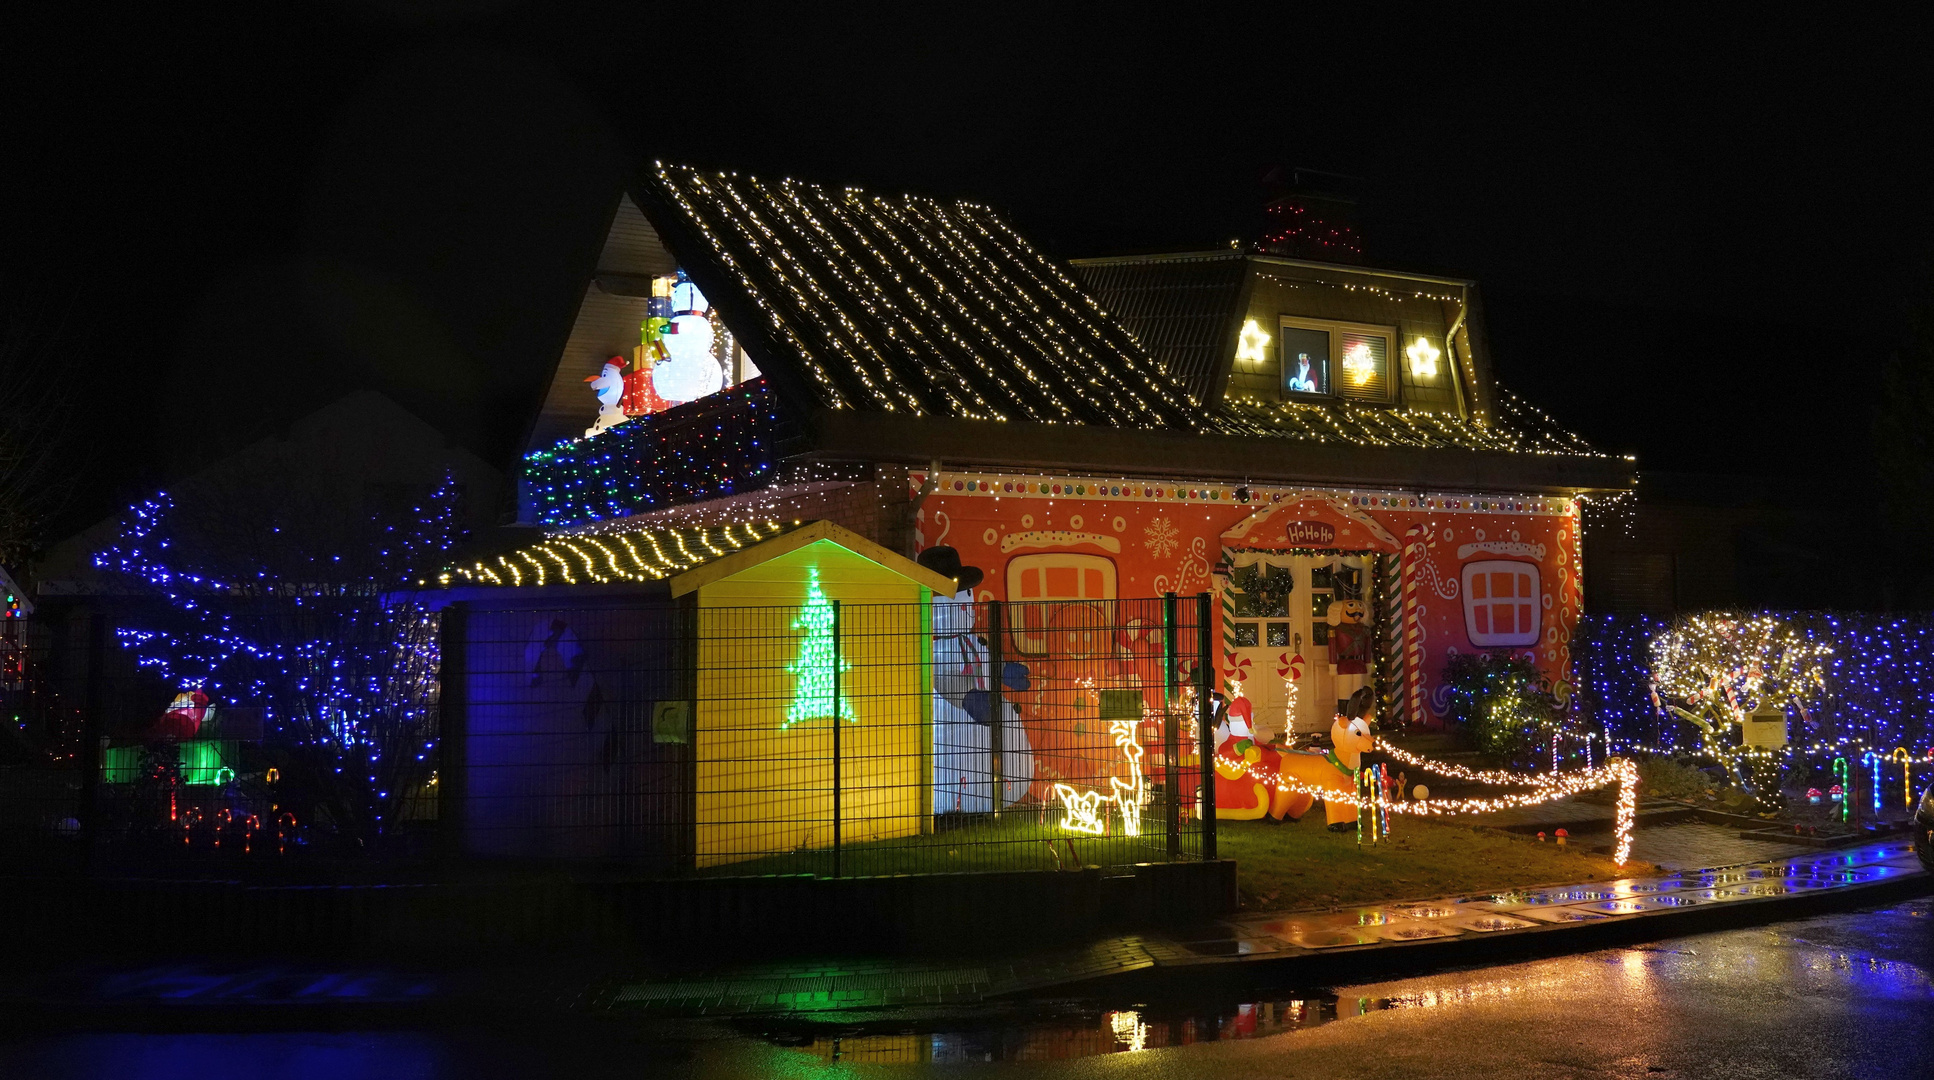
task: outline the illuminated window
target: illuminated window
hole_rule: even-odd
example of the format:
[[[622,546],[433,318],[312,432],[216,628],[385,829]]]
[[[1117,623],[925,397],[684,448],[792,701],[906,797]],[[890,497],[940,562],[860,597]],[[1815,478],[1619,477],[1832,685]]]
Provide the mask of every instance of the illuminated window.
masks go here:
[[[1539,641],[1541,601],[1539,569],[1535,564],[1504,560],[1483,560],[1466,564],[1462,570],[1465,621],[1468,637],[1473,645],[1481,647],[1534,645]]]
[[[1393,328],[1286,317],[1280,319],[1281,386],[1285,397],[1337,397],[1373,403],[1389,403],[1395,399],[1395,382],[1391,366],[1395,337]]]

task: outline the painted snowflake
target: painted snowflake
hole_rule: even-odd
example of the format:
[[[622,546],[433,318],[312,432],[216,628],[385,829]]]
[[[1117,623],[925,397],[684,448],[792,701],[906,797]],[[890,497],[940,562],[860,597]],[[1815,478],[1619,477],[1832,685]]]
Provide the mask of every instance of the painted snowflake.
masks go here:
[[[1144,530],[1144,546],[1155,558],[1166,558],[1177,548],[1181,533],[1166,517],[1156,517]]]

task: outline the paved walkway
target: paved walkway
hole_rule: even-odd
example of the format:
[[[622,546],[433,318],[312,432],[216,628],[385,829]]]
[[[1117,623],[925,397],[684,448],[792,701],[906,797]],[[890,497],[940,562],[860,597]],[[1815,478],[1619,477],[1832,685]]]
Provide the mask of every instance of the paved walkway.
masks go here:
[[[1668,870],[1679,870],[1740,864],[1793,857],[1820,851],[1818,846],[1742,838],[1738,827],[1687,822],[1644,827],[1634,831],[1632,857]],[[1590,847],[1610,846],[1614,835],[1607,831],[1578,834],[1571,841]]]
[[[741,1015],[959,1005],[1050,988],[1073,992],[1080,985],[1158,969],[1199,974],[1205,965],[1279,961],[1343,951],[1406,949],[1461,940],[1547,934],[1574,927],[1668,916],[1698,907],[1772,901],[1825,891],[1857,892],[1926,875],[1904,840],[1759,860],[1745,865],[1554,888],[1238,917],[1184,931],[1112,938],[1080,949],[971,963],[891,960],[823,965],[792,963],[733,967],[620,985],[593,1007],[655,1015]],[[1720,850],[1719,838],[1699,833],[1660,842],[1688,852]],[[1473,962],[1467,949],[1458,962]]]

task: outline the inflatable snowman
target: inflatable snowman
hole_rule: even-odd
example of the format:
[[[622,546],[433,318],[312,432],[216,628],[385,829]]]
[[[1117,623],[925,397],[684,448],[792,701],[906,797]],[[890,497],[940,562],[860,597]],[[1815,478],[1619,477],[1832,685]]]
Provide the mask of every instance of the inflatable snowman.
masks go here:
[[[979,568],[961,565],[956,549],[940,545],[920,553],[920,564],[956,581],[959,589],[952,597],[936,594],[933,600],[934,669],[934,807],[937,812],[988,813],[993,807],[991,740],[993,718],[991,682],[996,677],[987,645],[977,636],[974,590],[984,576]],[[1003,806],[1015,805],[1028,793],[1035,773],[1029,737],[1014,702],[1001,702]],[[998,676],[1006,693],[1016,693],[1029,688],[1026,666],[1009,661]]]
[[[621,406],[624,390],[624,378],[620,361],[615,357],[604,363],[600,374],[588,377],[584,381],[590,385],[599,403],[599,412],[594,423],[585,433],[586,437],[594,436],[628,419]]]
[[[715,336],[709,317],[709,303],[697,287],[681,275],[671,290],[671,318],[661,340],[669,358],[655,366],[651,375],[657,395],[669,402],[679,403],[692,401],[716,392],[723,387],[724,371],[713,351]]]

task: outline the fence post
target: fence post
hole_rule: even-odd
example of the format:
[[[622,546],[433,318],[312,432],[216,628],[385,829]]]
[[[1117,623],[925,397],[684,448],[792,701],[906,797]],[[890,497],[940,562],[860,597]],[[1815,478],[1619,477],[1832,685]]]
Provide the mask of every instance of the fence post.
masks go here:
[[[1177,680],[1176,595],[1170,591],[1162,599],[1164,694],[1163,712],[1165,815],[1167,834],[1167,856],[1170,861],[1179,861],[1181,852],[1180,813],[1180,719],[1175,707]]]
[[[842,872],[841,813],[841,797],[842,769],[841,758],[842,700],[841,673],[843,654],[841,631],[841,602],[836,599],[831,601],[831,631],[833,651],[832,666],[832,703],[831,708],[832,738],[832,811],[833,877],[840,877]]]
[[[80,747],[79,838],[84,869],[91,869],[95,845],[99,832],[99,781],[102,768],[101,743],[106,727],[103,714],[105,706],[104,699],[106,616],[96,612],[88,617]]]
[[[1216,808],[1214,792],[1214,709],[1210,697],[1214,659],[1211,634],[1213,624],[1211,594],[1204,592],[1197,595],[1198,654],[1196,678],[1199,745],[1198,749],[1202,796],[1203,860],[1211,861],[1217,860]]]
[[[987,622],[990,662],[992,673],[989,695],[990,719],[990,765],[992,785],[992,814],[997,820],[1001,813],[1004,800],[1004,699],[1003,606],[1000,600],[989,601]]]
[[[447,605],[439,616],[438,631],[439,654],[437,776],[437,805],[439,846],[444,857],[454,859],[462,853],[467,786],[467,655],[469,603],[461,600]]]

